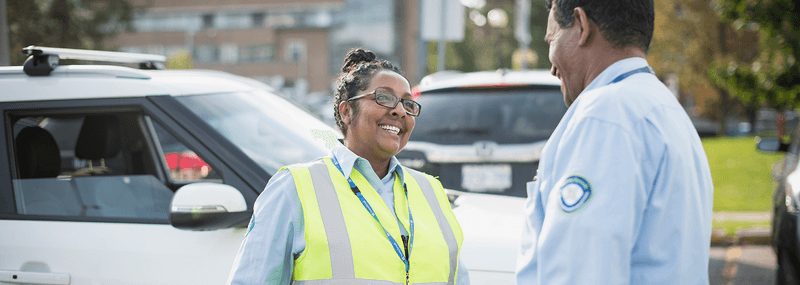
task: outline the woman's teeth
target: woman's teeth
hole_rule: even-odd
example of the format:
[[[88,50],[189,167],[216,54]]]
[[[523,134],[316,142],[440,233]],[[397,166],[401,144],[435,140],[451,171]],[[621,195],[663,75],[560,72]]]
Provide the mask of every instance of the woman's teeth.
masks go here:
[[[379,127],[392,133],[396,135],[399,134],[400,130],[398,127],[386,125],[379,125]]]

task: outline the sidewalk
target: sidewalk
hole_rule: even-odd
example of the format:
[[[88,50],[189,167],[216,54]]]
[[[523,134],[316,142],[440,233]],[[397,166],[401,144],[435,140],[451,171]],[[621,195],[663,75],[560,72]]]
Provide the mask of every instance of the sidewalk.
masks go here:
[[[734,235],[729,235],[725,230],[717,228],[712,229],[712,233],[711,242],[712,246],[724,246],[738,244],[761,244],[766,245],[770,244],[771,238],[771,226],[757,226],[753,227],[741,228],[737,229]],[[772,219],[772,212],[714,212],[712,218],[714,222],[730,221],[764,222],[769,223]]]

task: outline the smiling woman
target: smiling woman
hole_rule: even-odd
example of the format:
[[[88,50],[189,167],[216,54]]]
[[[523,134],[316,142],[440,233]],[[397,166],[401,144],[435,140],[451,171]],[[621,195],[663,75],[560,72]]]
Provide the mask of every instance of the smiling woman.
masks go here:
[[[374,53],[361,49],[353,49],[347,55],[337,85],[334,101],[334,117],[344,136],[344,144],[335,145],[328,156],[307,163],[284,167],[272,178],[256,202],[249,230],[240,250],[231,273],[229,284],[287,284],[294,281],[324,284],[408,284],[412,283],[469,284],[468,272],[458,259],[462,242],[462,232],[440,182],[435,177],[401,166],[395,155],[407,145],[422,106],[412,99],[409,81],[390,62],[377,59]]]
[[[399,74],[393,71],[380,70],[376,73],[367,88],[369,90],[374,90],[370,96],[359,98],[357,100],[365,103],[351,107],[354,101],[348,100],[350,104],[341,103],[339,106],[341,119],[345,127],[343,131],[345,135],[344,142],[346,147],[351,150],[357,155],[369,161],[376,174],[380,177],[386,176],[391,158],[405,146],[415,125],[415,118],[409,114],[396,100],[394,106],[386,106],[379,104],[378,91],[384,92],[396,97],[395,93],[402,94],[400,98],[411,101],[409,82]],[[374,102],[369,102],[368,97],[374,97]]]

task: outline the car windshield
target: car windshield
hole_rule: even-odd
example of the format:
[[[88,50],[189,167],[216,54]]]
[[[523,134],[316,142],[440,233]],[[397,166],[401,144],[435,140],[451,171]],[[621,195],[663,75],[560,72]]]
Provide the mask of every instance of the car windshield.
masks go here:
[[[296,163],[306,162],[327,155],[329,150],[340,136],[337,131],[286,100],[268,92],[260,91],[175,97],[179,101],[238,147],[271,175],[275,174],[281,167]]]
[[[440,144],[471,144],[477,141],[492,141],[505,144],[529,143],[548,139],[567,110],[559,87],[538,87],[483,89],[451,89],[424,93],[416,100],[423,106],[410,139],[414,141],[422,141]]]

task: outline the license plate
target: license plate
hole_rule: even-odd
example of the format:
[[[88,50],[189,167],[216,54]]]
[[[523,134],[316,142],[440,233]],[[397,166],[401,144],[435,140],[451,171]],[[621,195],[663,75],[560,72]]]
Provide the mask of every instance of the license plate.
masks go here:
[[[511,187],[512,185],[512,169],[510,165],[506,164],[466,164],[462,166],[462,187],[468,191],[477,192],[501,192]]]

